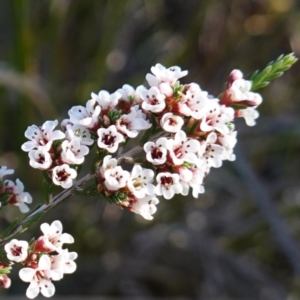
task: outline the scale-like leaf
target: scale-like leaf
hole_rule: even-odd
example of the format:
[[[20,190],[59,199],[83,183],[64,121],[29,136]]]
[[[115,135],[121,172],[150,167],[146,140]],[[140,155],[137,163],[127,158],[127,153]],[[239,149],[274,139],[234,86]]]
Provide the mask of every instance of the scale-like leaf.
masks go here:
[[[258,70],[254,72],[250,78],[252,82],[252,86],[251,90],[256,90],[266,86],[267,85],[273,80],[283,75],[284,71],[288,70],[298,59],[294,56],[294,53],[291,53],[284,56],[285,55],[280,55],[276,60],[269,63],[265,69],[260,72]]]

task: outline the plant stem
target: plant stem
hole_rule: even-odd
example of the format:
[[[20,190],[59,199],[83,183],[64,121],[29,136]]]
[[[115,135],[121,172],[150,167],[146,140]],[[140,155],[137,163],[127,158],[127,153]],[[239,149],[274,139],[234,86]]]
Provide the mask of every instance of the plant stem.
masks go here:
[[[22,220],[16,224],[15,228],[11,232],[11,233],[4,238],[0,240],[0,247],[4,246],[8,241],[17,235],[23,232],[28,227],[24,225],[40,213],[44,213],[50,210],[73,194],[74,190],[94,178],[97,174],[88,173],[82,178],[75,182],[73,186],[69,188],[64,190],[52,198],[50,203],[41,205],[38,209],[35,210]],[[127,152],[118,157],[118,164],[122,163],[123,161],[127,161],[142,151],[143,147],[137,146]]]

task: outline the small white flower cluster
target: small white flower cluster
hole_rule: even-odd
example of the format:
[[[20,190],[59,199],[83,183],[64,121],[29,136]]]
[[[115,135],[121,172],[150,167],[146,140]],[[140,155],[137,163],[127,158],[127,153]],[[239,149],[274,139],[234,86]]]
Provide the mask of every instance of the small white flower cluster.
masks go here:
[[[194,197],[197,198],[199,194],[204,192],[203,182],[204,178],[209,172],[211,167],[216,168],[221,166],[223,160],[235,160],[233,149],[237,141],[233,121],[236,116],[244,116],[247,124],[252,126],[257,114],[255,108],[263,101],[259,94],[250,92],[251,82],[243,79],[241,71],[235,70],[230,74],[227,87],[222,96],[221,101],[210,96],[195,83],[181,85],[178,79],[186,75],[188,71],[183,71],[177,66],[168,69],[158,64],[151,68],[152,74],[147,74],[146,78],[151,88],[139,87],[135,93],[135,97],[141,100],[140,105],[146,115],[152,115],[166,137],[161,137],[154,142],[149,141],[144,144],[144,150],[146,154],[146,161],[152,165],[153,170],[145,169],[138,165],[134,165],[131,173],[123,170],[111,156],[105,156],[99,180],[104,185],[99,190],[105,189],[105,195],[117,195],[121,192],[119,204],[142,216],[147,219],[153,219],[152,215],[156,210],[155,206],[158,202],[157,196],[162,196],[166,199],[171,199],[176,194],[188,195],[190,187]],[[239,103],[239,110],[234,106]],[[156,184],[153,183],[155,177]]]
[[[19,272],[20,278],[25,282],[29,282],[30,284],[26,292],[26,296],[31,299],[35,298],[40,292],[46,297],[54,296],[55,288],[52,282],[62,279],[64,275],[73,273],[76,269],[76,264],[74,261],[77,257],[77,252],[69,252],[68,249],[62,249],[63,244],[68,243],[73,243],[74,239],[70,234],[62,233],[63,228],[60,221],[55,221],[50,225],[44,222],[41,226],[42,236],[30,244],[28,242],[14,239],[4,246],[8,258],[11,262],[20,264],[24,267]]]
[[[167,69],[159,63],[150,69],[153,74],[147,74],[146,79],[150,87],[140,86],[136,88],[126,85],[112,94],[103,90],[97,94],[93,93],[85,106],[74,106],[68,111],[69,118],[61,122],[65,132],[54,130],[58,123],[57,121],[47,121],[40,128],[34,125],[26,130],[25,135],[30,141],[23,144],[22,149],[29,152],[31,166],[48,172],[54,184],[67,188],[71,187],[77,175],[76,166],[83,163],[85,155],[89,154],[89,147],[96,141],[98,148],[99,161],[104,160],[99,174],[97,191],[110,200],[139,214],[147,219],[151,219],[158,203],[156,196],[162,196],[166,199],[170,199],[176,194],[188,195],[190,188],[194,197],[204,192],[203,181],[212,168],[219,168],[224,160],[235,160],[233,150],[237,141],[235,128],[233,122],[235,117],[244,117],[248,125],[254,125],[259,113],[255,109],[263,101],[259,94],[251,92],[251,82],[243,79],[243,74],[238,70],[234,70],[230,73],[225,91],[221,94],[221,99],[213,98],[196,83],[182,84],[178,80],[189,73],[176,66]],[[131,172],[125,171],[110,154],[116,153],[120,145],[130,138],[136,138],[140,132],[148,129],[151,134],[158,133],[162,136],[155,141],[145,140],[143,147],[147,157],[139,165],[135,164]],[[150,163],[152,170],[143,168]]]
[[[235,116],[244,118],[248,126],[254,126],[256,123],[255,119],[259,118],[259,114],[256,109],[262,102],[262,98],[260,94],[251,92],[252,82],[243,79],[243,73],[239,70],[233,70],[230,74],[228,79],[227,86],[226,90],[222,93],[222,97],[220,103],[229,106],[235,107]]]
[[[89,153],[89,147],[96,141],[99,148],[103,151],[111,153],[115,153],[121,143],[125,142],[126,138],[135,138],[139,132],[148,129],[151,125],[145,114],[138,104],[141,100],[135,90],[128,85],[124,85],[123,88],[110,95],[107,91],[101,91],[97,94],[91,93],[92,99],[88,100],[85,106],[74,106],[68,111],[69,119],[65,119],[61,124],[65,131],[58,130],[54,130],[59,121],[47,121],[40,127],[35,125],[29,126],[25,133],[26,138],[30,140],[22,144],[22,150],[29,152],[30,164],[33,168],[48,171],[51,178],[54,184],[67,188],[71,187],[75,178],[77,177],[76,165],[82,164],[86,155]]]
[[[32,203],[32,199],[31,195],[27,192],[24,191],[24,186],[22,182],[18,179],[17,179],[15,183],[13,181],[9,180],[4,180],[3,182],[3,177],[7,175],[10,175],[14,173],[14,170],[10,169],[9,168],[8,170],[6,166],[0,166],[0,207],[4,206],[8,204],[14,205],[19,207],[19,208],[22,213],[25,213],[29,211],[29,209],[27,205],[28,204]]]
[[[117,159],[113,159],[111,155],[108,155],[104,158],[102,167],[100,168],[99,177],[99,182],[100,190],[105,190],[105,197],[118,197],[117,202],[124,207],[131,211],[141,215],[146,219],[150,220],[154,218],[152,216],[156,211],[156,205],[160,202],[155,196],[155,187],[152,183],[155,174],[153,170],[143,168],[139,165],[135,165],[130,173],[127,171],[122,169],[122,167],[117,165]],[[101,186],[102,182],[103,186]]]

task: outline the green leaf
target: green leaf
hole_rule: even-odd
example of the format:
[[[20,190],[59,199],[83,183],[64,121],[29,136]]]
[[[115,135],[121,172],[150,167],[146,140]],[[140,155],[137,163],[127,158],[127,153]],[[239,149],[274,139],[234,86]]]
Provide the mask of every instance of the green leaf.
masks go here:
[[[9,274],[11,269],[13,268],[10,267],[6,267],[4,268],[0,268],[0,275],[7,274]]]
[[[9,235],[13,230],[18,223],[18,218],[16,218],[4,231],[0,234],[0,238],[2,238],[2,239]]]
[[[119,191],[114,193],[110,195],[109,195],[106,197],[109,203],[114,204],[119,204],[128,199],[127,194],[128,193],[124,192]]]
[[[41,211],[43,212],[40,212],[34,215],[30,218],[22,223],[23,228],[26,229],[32,225],[34,223],[40,219],[45,213],[45,211]]]
[[[7,203],[11,196],[11,192],[9,190],[5,191],[2,195],[1,193],[0,198],[1,206],[3,206],[7,205]]]
[[[260,72],[258,70],[253,73],[250,78],[252,82],[252,86],[251,91],[257,90],[269,84],[271,80],[273,80],[279,77],[295,63],[296,63],[298,59],[294,55],[294,53],[291,53],[284,56],[285,55],[280,55],[275,61],[271,61],[267,66],[265,69]]]
[[[6,264],[10,264],[10,262],[7,258],[7,255],[5,250],[4,249],[0,249],[0,262],[2,262]]]
[[[179,82],[177,82],[173,85],[172,90],[173,88],[173,96],[177,101],[181,96],[181,94],[184,89],[184,87],[182,84],[181,86]]]
[[[109,110],[107,115],[111,122],[111,124],[114,124],[120,117],[122,113],[121,111],[115,110]]]

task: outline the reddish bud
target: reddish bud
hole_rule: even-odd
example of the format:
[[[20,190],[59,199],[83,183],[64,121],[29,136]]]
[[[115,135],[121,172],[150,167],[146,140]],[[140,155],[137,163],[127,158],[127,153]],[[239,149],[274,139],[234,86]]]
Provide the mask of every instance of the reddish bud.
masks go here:
[[[9,288],[11,285],[11,280],[6,274],[2,274],[1,276],[0,274],[0,286],[4,287],[5,288]]]

